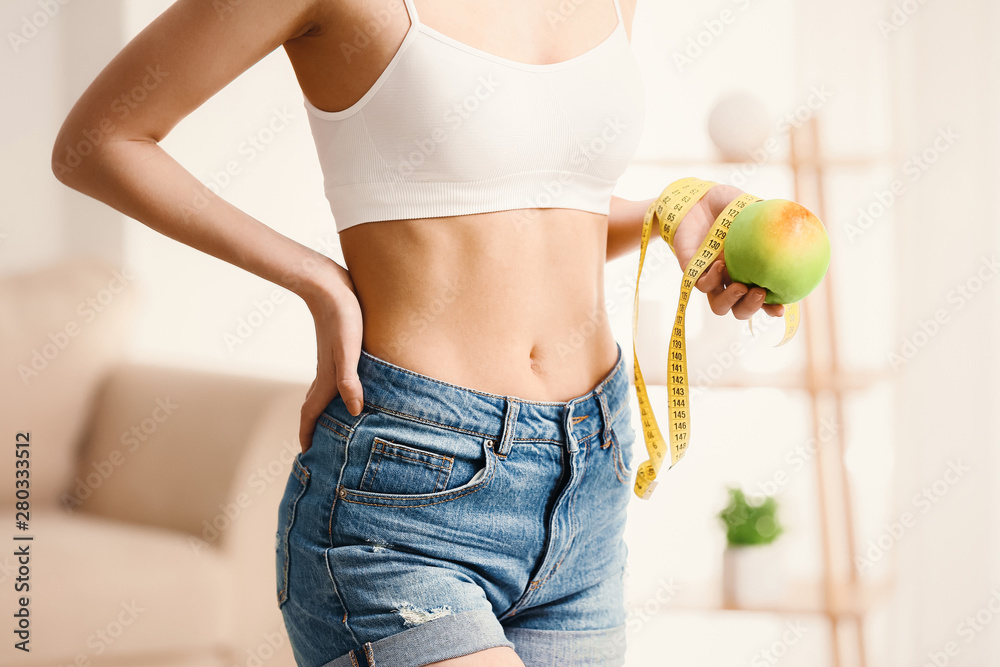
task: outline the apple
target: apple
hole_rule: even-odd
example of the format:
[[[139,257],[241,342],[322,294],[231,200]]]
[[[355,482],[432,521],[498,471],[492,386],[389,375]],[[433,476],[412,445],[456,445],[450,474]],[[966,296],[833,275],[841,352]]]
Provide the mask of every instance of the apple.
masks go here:
[[[790,304],[800,301],[817,287],[827,272],[830,261],[830,241],[824,226],[817,216],[796,202],[782,199],[769,199],[750,204],[735,216],[724,241],[724,256],[729,275],[733,281],[767,289],[765,304]]]

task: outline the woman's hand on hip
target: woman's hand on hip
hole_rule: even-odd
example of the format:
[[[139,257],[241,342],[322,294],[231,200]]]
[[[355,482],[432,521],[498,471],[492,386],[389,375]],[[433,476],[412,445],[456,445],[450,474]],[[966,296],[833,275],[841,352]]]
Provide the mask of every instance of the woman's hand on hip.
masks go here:
[[[317,338],[317,371],[302,408],[299,434],[301,451],[305,452],[310,448],[317,420],[327,405],[339,394],[352,415],[360,414],[363,406],[363,390],[357,371],[362,345],[363,322],[361,309],[348,272],[337,265],[340,270],[305,299],[314,319]]]
[[[767,315],[780,316],[784,313],[783,305],[773,304],[764,305],[766,290],[760,287],[751,288],[744,284],[732,282],[725,265],[724,246],[719,256],[694,285],[707,294],[711,310],[718,315],[724,315],[731,311],[736,318],[742,320],[750,319],[762,306]],[[733,186],[721,184],[711,188],[705,195],[684,217],[675,233],[673,244],[680,265],[683,270],[697,251],[716,219],[730,203],[745,192]]]

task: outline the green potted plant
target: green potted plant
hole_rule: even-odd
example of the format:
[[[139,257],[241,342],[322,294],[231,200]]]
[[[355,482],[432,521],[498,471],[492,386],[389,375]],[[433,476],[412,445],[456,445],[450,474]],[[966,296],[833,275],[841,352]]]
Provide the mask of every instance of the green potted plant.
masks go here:
[[[728,606],[742,606],[768,604],[779,599],[785,593],[786,582],[784,560],[774,543],[784,530],[778,518],[778,502],[772,495],[750,500],[740,487],[728,487],[729,502],[718,515],[726,530],[727,545],[723,560],[723,591],[724,603]]]

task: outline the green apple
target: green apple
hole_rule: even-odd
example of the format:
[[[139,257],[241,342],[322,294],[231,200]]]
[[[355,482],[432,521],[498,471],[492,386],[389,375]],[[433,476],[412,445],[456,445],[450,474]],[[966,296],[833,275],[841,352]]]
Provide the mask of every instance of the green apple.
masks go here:
[[[767,289],[765,304],[790,304],[800,301],[817,287],[827,272],[830,261],[830,241],[824,226],[817,216],[796,202],[782,199],[770,199],[749,204],[735,217],[724,241],[724,258],[729,275],[733,281]]]

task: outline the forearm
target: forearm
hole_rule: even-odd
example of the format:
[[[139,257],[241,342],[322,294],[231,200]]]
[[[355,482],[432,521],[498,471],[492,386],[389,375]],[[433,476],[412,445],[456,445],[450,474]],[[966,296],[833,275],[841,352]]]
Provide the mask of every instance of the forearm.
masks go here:
[[[641,242],[641,233],[646,212],[655,199],[634,201],[613,197],[608,222],[607,261],[639,249]],[[718,210],[742,194],[742,190],[731,185],[719,184],[709,189],[701,200],[695,205],[695,209],[703,210],[705,215]],[[652,230],[651,239],[659,237],[659,230]],[[679,226],[683,226],[683,218]]]
[[[608,218],[607,261],[630,253],[640,248],[642,226],[647,209],[654,200],[636,201],[627,200],[612,196],[610,211]]]
[[[314,296],[338,281],[350,285],[348,272],[325,256],[275,231],[219,197],[193,176],[153,141],[116,140],[86,158],[84,163],[70,172],[57,173],[61,181],[70,187],[99,200],[171,238],[230,263],[294,292],[310,303]]]

